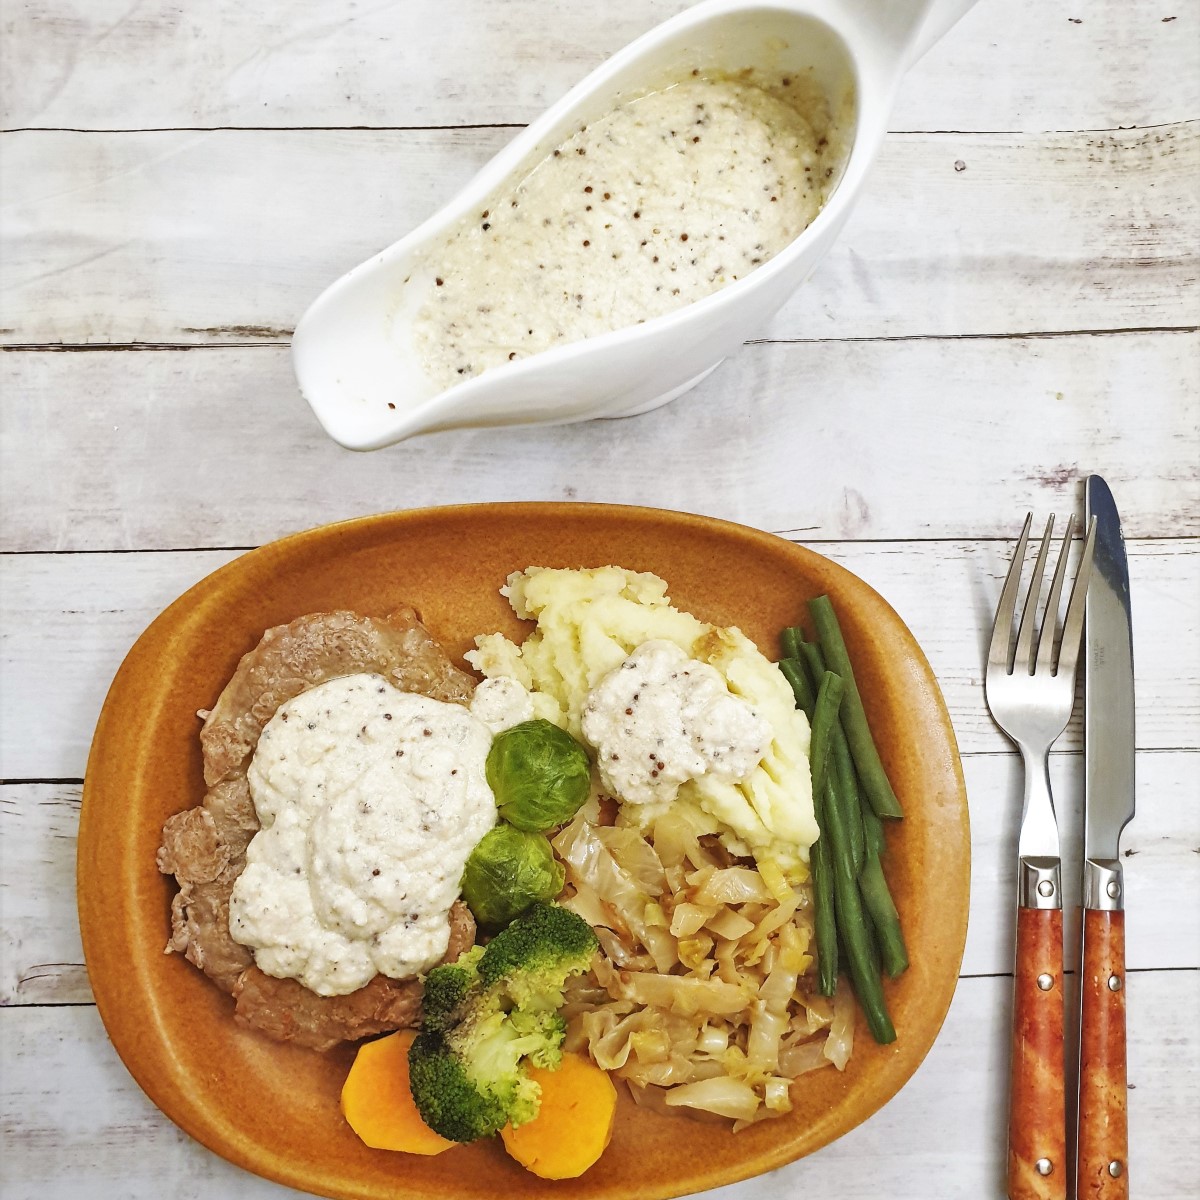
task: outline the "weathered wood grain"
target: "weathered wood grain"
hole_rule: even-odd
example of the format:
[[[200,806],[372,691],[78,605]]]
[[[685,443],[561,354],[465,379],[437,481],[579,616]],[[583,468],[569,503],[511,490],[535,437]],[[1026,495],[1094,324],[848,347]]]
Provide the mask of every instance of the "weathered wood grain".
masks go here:
[[[126,652],[152,618],[186,588],[233,556],[230,552],[189,552],[147,555],[21,555],[6,559],[1,617],[6,631],[0,661],[4,683],[0,696],[0,778],[17,779],[82,777],[91,735],[106,690]],[[839,542],[815,547],[859,575],[885,596],[913,631],[940,681],[964,753],[1007,752],[1010,747],[988,717],[982,690],[984,643],[1007,564],[1010,543],[917,542],[897,544]],[[1200,590],[1200,544],[1189,541],[1133,542],[1129,547],[1135,614],[1135,657],[1138,673],[1138,744],[1143,749],[1200,748],[1200,618],[1193,599]],[[1064,750],[1080,746],[1078,715],[1058,745]]]
[[[0,1005],[72,1004],[92,1002],[79,934],[75,890],[75,864],[81,788],[78,784],[0,784],[0,985]]]
[[[1063,963],[1063,910],[1019,907],[1017,913],[1009,1103],[1007,1194],[1010,1200],[1067,1200],[1066,1139],[1065,1011]],[[1037,1166],[1038,1162],[1051,1165],[1046,1178]]]
[[[200,556],[170,554],[13,556],[1,561],[4,585],[0,593],[0,682],[0,714],[0,779],[59,779],[83,777],[91,737],[104,697],[123,657],[140,633],[178,594],[235,556],[234,552],[217,552]],[[49,659],[55,645],[62,655]]]
[[[1090,909],[1083,914],[1083,937],[1080,972],[1081,1011],[1080,1015],[1077,1196],[1098,1200],[1128,1200],[1130,1193],[1127,1114],[1125,913]]]
[[[0,500],[5,516],[0,548],[27,551],[252,546],[299,528],[374,511],[431,504],[512,499],[572,499],[646,504],[702,512],[809,540],[1009,537],[1026,509],[1079,508],[1079,481],[1089,470],[1103,473],[1117,495],[1129,537],[1188,536],[1200,532],[1200,353],[1196,334],[1137,334],[1071,338],[749,345],[679,402],[642,417],[553,428],[463,431],[427,436],[367,456],[347,452],[328,440],[297,393],[285,347],[231,348],[177,352],[6,353],[0,356]]]
[[[0,912],[4,912],[0,947],[0,1005],[74,1004],[92,1001],[78,935],[74,893],[75,845],[81,789],[79,784],[26,783],[0,785]],[[1142,752],[1138,759],[1140,811],[1124,836],[1128,913],[1128,964],[1131,970],[1200,968],[1200,913],[1194,905],[1180,905],[1179,897],[1200,893],[1200,752]],[[971,812],[972,854],[971,918],[961,972],[968,976],[1012,973],[1016,843],[1021,797],[1020,762],[1013,754],[971,755],[963,759]],[[1079,876],[1081,760],[1077,754],[1056,754],[1052,760],[1052,776],[1064,846],[1064,880],[1073,898]],[[1075,945],[1077,916],[1067,912],[1068,945]]]
[[[0,216],[0,234],[6,246],[0,334],[5,344],[284,341],[306,306],[338,275],[407,232],[439,207],[511,136],[511,130],[97,133],[25,132],[5,138],[6,205]],[[860,205],[829,257],[761,335],[773,339],[901,337],[1200,325],[1200,121],[1158,129],[1085,134],[893,134],[885,144]]]
[[[1129,967],[1136,971],[1160,967],[1200,968],[1200,910],[1179,903],[1179,897],[1200,892],[1200,761],[1195,752],[1141,752],[1137,759],[1139,812],[1121,838],[1128,902]],[[1007,755],[982,755],[963,758],[972,821],[972,886],[971,913],[963,974],[1012,972],[1017,843],[1021,811],[1022,778],[1019,761]],[[1062,847],[1067,973],[1076,971],[1071,948],[1077,946],[1082,834],[1083,767],[1081,755],[1055,753],[1051,758],[1051,777]]]
[[[1186,332],[828,344],[830,340],[1199,326],[1200,16],[1191,6],[1135,0],[1060,8],[1028,0],[985,0],[909,76],[867,194],[834,252],[763,337],[804,342],[750,346],[684,402],[641,419],[564,429],[440,435],[364,458],[329,444],[297,396],[284,344],[299,313],[332,277],[416,224],[531,117],[617,47],[685,5],[683,0],[597,4],[475,0],[185,5],[154,0],[0,0],[0,124],[38,130],[2,138],[0,343],[164,342],[272,345],[179,352],[8,353],[0,357],[0,550],[0,596],[0,775],[23,780],[0,788],[0,1193],[15,1200],[95,1196],[266,1199],[290,1194],[232,1168],[168,1124],[124,1073],[91,1006],[76,925],[73,879],[79,784],[44,781],[79,776],[104,691],[126,649],[163,605],[234,552],[90,553],[252,545],[317,522],[391,508],[466,500],[575,498],[647,503],[714,513],[811,542],[877,586],[910,624],[942,681],[964,752],[974,834],[971,921],[962,983],[942,1037],[914,1082],[875,1120],[802,1165],[714,1194],[713,1200],[781,1200],[798,1192],[969,1200],[1000,1193],[1019,769],[983,706],[978,662],[1022,511],[1079,508],[1079,477],[1098,469],[1112,482],[1131,538],[1139,694],[1139,815],[1126,833],[1133,1194],[1171,1200],[1194,1193],[1200,1152],[1183,1136],[1200,1104],[1200,1056],[1194,1030],[1199,974],[1200,959],[1200,612],[1200,338]],[[1051,761],[1069,880],[1075,880],[1081,779],[1075,726]]]
[[[109,684],[126,652],[149,622],[182,591],[234,556],[228,551],[151,554],[18,555],[5,559],[0,614],[5,632],[0,648],[0,779],[72,778],[82,776],[91,734]],[[984,702],[981,671],[987,633],[1011,551],[1009,542],[979,543],[941,542],[817,544],[817,548],[866,580],[890,602],[917,636],[942,686],[963,752],[1007,752],[1009,744],[990,721]],[[1138,674],[1138,744],[1143,749],[1200,748],[1200,618],[1193,599],[1200,591],[1200,543],[1174,540],[1130,543],[1136,659]],[[1080,746],[1078,718],[1058,744],[1064,750]]]
[[[130,6],[122,0],[6,0],[3,21],[6,51],[0,106],[5,127],[45,126],[95,129],[214,126],[391,126],[526,123],[609,54],[688,4],[681,0],[648,0],[616,6],[529,0],[482,5],[465,0],[410,0],[404,4],[362,5],[347,1],[319,7],[294,2],[254,7],[229,1],[183,6],[160,0]],[[911,72],[894,115],[893,128],[909,130],[993,130],[1098,129],[1163,123],[1194,114],[1200,106],[1200,45],[1194,8],[1146,1],[1083,6],[1076,12],[1027,0],[984,0]]]
[[[249,1200],[281,1200],[292,1193],[248,1176],[209,1153],[172,1126],[137,1088],[108,1043],[94,1008],[0,1009],[0,1042],[6,1153],[0,1164],[0,1185],[11,1200],[77,1200],[79,1180],[87,1178],[89,1194],[151,1200],[164,1196],[214,1200],[236,1194]],[[711,1200],[784,1200],[798,1194],[886,1196],[891,1200],[971,1200],[1000,1194],[1003,1177],[1003,1120],[997,1096],[1003,1093],[1005,1038],[1010,982],[1006,977],[962,981],[939,1039],[922,1068],[897,1098],[867,1123],[812,1157],[764,1177],[710,1193]],[[1200,1168],[1200,1152],[1193,1138],[1173,1137],[1166,1144],[1161,1131],[1187,1129],[1200,1099],[1200,1059],[1193,1018],[1197,976],[1193,971],[1132,974],[1129,983],[1132,1168],[1139,1193],[1160,1200],[1189,1200]]]

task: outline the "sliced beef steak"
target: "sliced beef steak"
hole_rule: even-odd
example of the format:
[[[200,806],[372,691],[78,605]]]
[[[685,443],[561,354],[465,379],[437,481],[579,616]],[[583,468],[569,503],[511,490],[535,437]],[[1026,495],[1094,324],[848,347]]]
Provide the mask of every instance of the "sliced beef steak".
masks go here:
[[[410,608],[403,608],[383,620],[344,611],[310,615],[267,631],[256,648],[245,655],[205,721],[201,734],[206,782],[210,787],[246,767],[264,726],[282,704],[307,690],[330,679],[360,672],[375,672],[389,678],[399,689],[450,702],[468,703],[475,688],[474,679],[457,669]]]
[[[269,1036],[318,1049],[416,1023],[422,990],[418,980],[396,981],[378,974],[360,990],[344,996],[321,997],[295,981],[270,978],[255,966],[251,951],[229,935],[229,898],[244,865],[246,848],[259,827],[245,774],[262,729],[281,705],[304,691],[336,677],[371,671],[389,678],[399,688],[445,701],[467,703],[476,682],[457,668],[408,607],[385,618],[366,617],[345,611],[308,615],[267,631],[256,648],[245,655],[205,721],[201,734],[207,792],[202,805],[174,815],[166,822],[157,861],[160,871],[175,876],[180,888],[172,903],[172,928],[167,950],[179,952],[236,999],[235,1018]],[[475,925],[461,900],[450,911],[451,936],[445,959],[450,962],[474,942]]]

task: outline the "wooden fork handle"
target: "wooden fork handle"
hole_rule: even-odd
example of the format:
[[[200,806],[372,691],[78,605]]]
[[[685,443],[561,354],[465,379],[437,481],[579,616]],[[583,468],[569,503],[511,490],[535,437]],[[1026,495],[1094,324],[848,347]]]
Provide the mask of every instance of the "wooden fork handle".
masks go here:
[[[1067,1193],[1066,1132],[1064,1066],[1063,923],[1062,908],[1036,908],[1020,906],[1017,911],[1008,1161],[1008,1195],[1011,1200],[1065,1200]]]
[[[1079,1089],[1077,1193],[1079,1200],[1126,1200],[1129,1194],[1128,1163],[1124,912],[1087,908],[1083,912]]]

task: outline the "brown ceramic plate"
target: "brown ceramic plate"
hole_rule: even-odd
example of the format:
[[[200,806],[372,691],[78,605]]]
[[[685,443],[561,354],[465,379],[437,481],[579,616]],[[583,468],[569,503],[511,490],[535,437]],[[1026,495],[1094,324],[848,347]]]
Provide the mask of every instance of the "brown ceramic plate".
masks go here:
[[[782,539],[733,524],[658,510],[578,504],[469,505],[389,514],[311,530],[251,552],[207,577],[168,608],[137,641],[112,685],[96,731],[88,764],[79,837],[78,884],[81,927],[92,989],[111,1039],[133,1076],[164,1113],[203,1144],[247,1170],[310,1192],[346,1198],[522,1198],[552,1194],[611,1200],[678,1196],[763,1173],[822,1147],[871,1116],[910,1078],[934,1041],[955,989],[968,921],[969,841],[965,792],[953,731],[936,681],[919,647],[893,610],[863,582],[829,561]],[[498,590],[509,573],[532,564],[575,567],[613,563],[660,574],[675,605],[717,624],[736,624],[774,657],[779,629],[799,620],[804,599],[827,591],[838,609],[885,765],[907,816],[889,831],[888,871],[907,935],[912,967],[886,990],[899,1038],[888,1048],[874,1045],[861,1021],[847,1071],[828,1069],[807,1076],[792,1113],[733,1134],[720,1127],[640,1111],[623,1095],[612,1145],[583,1179],[554,1185],[527,1174],[495,1144],[468,1145],[431,1158],[375,1151],[362,1145],[340,1117],[339,1092],[353,1048],[322,1054],[273,1043],[233,1024],[230,1000],[179,956],[163,954],[173,884],[154,868],[161,825],[169,815],[197,803],[203,793],[196,710],[212,704],[241,657],[267,628],[311,611],[345,607],[382,615],[401,600],[413,603],[453,654],[460,657],[480,631],[522,632]]]

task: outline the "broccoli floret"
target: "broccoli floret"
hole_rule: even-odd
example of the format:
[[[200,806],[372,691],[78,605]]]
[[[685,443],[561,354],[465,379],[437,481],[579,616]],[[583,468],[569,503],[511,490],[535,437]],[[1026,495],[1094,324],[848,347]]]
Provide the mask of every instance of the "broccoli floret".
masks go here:
[[[524,1031],[482,991],[474,992],[459,1023],[445,1031],[423,1029],[409,1050],[410,1079],[413,1096],[426,1124],[446,1138],[467,1143],[494,1134],[509,1121],[516,1126],[537,1115],[540,1090],[520,1065],[525,1056],[543,1055],[547,1051],[546,1033],[538,1029]]]
[[[587,970],[598,947],[596,935],[588,923],[571,911],[553,904],[538,903],[515,920],[486,947],[478,963],[479,978],[486,987],[503,983],[511,999],[521,1008],[556,1009],[562,1004],[562,992],[567,978]]]
[[[418,1034],[409,1052],[410,1086],[422,1118],[428,1126],[450,1140],[468,1142],[490,1135],[502,1127],[505,1119],[504,1109],[499,1099],[479,1089],[467,1074],[463,1061],[450,1049],[441,1033],[431,1031]]]
[[[422,1027],[409,1052],[411,1090],[420,1115],[431,1128],[450,1140],[470,1142],[497,1132],[507,1123],[517,1126],[537,1116],[541,1090],[524,1069],[527,1062],[550,1070],[559,1067],[566,1025],[558,1013],[566,978],[587,969],[598,942],[588,923],[572,913],[552,905],[538,905],[483,947],[464,953],[455,964],[435,967],[426,978]]]
[[[566,1034],[566,1020],[555,1011],[551,1010],[536,1011],[523,1009],[513,1009],[509,1015],[510,1021],[521,1034],[530,1038],[535,1046],[528,1053],[528,1060],[535,1066],[549,1070],[555,1070],[561,1065],[562,1055],[561,1046]]]
[[[477,965],[484,948],[476,946],[463,953],[454,964],[443,964],[432,969],[426,977],[423,995],[423,1030],[441,1029],[456,1022],[456,1012],[477,981]]]

